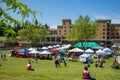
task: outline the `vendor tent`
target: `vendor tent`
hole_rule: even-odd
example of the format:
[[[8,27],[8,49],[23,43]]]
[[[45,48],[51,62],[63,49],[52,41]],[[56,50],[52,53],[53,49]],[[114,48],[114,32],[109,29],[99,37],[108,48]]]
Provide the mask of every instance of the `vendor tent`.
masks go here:
[[[91,48],[96,46],[100,46],[98,43],[94,42],[79,42],[74,45],[72,46],[82,48],[84,47],[85,48]]]
[[[31,51],[33,50],[35,50],[37,49],[30,47],[32,48],[27,49]]]
[[[40,53],[40,52],[36,50],[33,50],[28,53],[33,54],[35,54]]]
[[[83,52],[83,50],[78,48],[75,48],[68,51],[69,52]]]
[[[105,53],[106,54],[111,54],[112,52],[113,51],[108,48],[104,48],[103,50]]]
[[[87,63],[91,63],[93,61],[92,56],[93,55],[87,54],[83,54],[79,56],[80,60],[81,61]]]
[[[45,50],[45,51],[40,52],[39,54],[51,54],[51,52]]]
[[[96,54],[99,55],[105,55],[105,51],[104,51],[100,49],[96,51]]]
[[[31,52],[25,48],[20,50],[16,51],[19,53],[26,53]]]
[[[87,49],[86,51],[85,49],[85,53],[93,53],[95,52],[91,49]]]

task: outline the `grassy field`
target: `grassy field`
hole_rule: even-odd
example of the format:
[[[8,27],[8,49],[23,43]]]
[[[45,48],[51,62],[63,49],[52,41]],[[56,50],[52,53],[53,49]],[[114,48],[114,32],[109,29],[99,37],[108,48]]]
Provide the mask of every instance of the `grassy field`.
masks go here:
[[[54,61],[52,60],[37,60],[40,62],[36,63],[32,63],[32,66],[37,70],[35,71],[27,71],[25,67],[26,67],[27,61],[29,59],[17,58],[13,58],[13,57],[11,58],[7,56],[7,60],[0,60],[0,64],[1,62],[2,66],[0,66],[0,80],[82,80],[83,66],[86,65],[80,62],[73,62],[67,61],[67,66],[65,67],[63,63],[61,63],[61,67],[60,68],[56,68],[54,64]],[[120,80],[120,70],[112,69],[110,66],[110,62],[114,61],[113,60],[113,58],[108,58],[110,59],[107,59],[105,64],[103,64],[104,68],[95,68],[94,63],[90,66],[89,70],[92,76],[93,76],[98,80]]]

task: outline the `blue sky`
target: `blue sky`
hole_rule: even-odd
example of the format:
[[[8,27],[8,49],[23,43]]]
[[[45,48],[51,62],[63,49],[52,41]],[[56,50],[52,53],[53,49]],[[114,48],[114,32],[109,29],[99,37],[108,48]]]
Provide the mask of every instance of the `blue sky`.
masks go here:
[[[49,26],[54,27],[57,25],[61,25],[61,20],[64,19],[71,19],[73,24],[75,20],[78,19],[79,15],[86,16],[84,15],[88,15],[91,19],[92,21],[98,19],[111,19],[112,21],[112,23],[120,23],[120,0],[19,0],[19,1],[27,4],[31,9],[39,11],[42,13],[42,17],[39,15],[37,15],[37,17],[38,21],[42,23],[43,24],[47,23]],[[18,19],[22,19],[21,18],[14,14],[10,14],[14,17]],[[29,19],[31,19],[30,17]]]

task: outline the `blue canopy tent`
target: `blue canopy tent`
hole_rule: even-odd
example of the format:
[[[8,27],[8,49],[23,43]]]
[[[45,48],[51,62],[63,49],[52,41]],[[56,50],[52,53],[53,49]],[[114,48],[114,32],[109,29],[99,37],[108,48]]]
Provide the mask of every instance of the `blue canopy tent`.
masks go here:
[[[28,50],[25,48],[20,50],[19,50],[16,52],[24,54],[30,52],[30,50]]]

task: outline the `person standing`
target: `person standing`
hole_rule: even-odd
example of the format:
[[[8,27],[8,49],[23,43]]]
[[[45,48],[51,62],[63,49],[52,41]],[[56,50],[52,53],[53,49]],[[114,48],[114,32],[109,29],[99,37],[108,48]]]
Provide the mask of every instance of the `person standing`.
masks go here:
[[[6,60],[6,54],[4,52],[3,56],[3,60]]]

